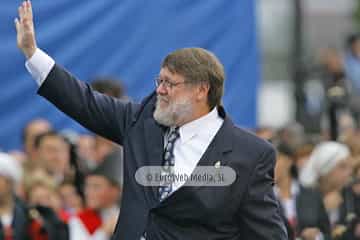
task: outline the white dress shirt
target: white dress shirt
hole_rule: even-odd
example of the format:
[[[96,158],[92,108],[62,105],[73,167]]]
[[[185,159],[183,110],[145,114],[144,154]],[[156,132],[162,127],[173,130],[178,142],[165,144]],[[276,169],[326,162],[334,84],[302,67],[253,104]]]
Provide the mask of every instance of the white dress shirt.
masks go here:
[[[184,125],[179,128],[180,138],[175,142],[174,151],[175,163],[174,170],[174,174],[179,175],[185,175],[190,176],[199,161],[222,125],[224,120],[219,116],[216,107],[211,112],[199,118]],[[43,83],[50,72],[55,63],[53,59],[40,49],[37,49],[34,54],[26,63],[26,67],[39,86]],[[183,182],[174,182],[172,190],[175,191],[185,183]],[[165,143],[166,141],[166,135],[165,137]]]
[[[185,124],[179,128],[180,138],[175,142],[174,149],[174,159],[175,157],[174,174],[181,176],[187,175],[188,177],[193,171],[218,131],[222,125],[224,120],[219,116],[216,107],[211,112],[195,120]],[[175,191],[186,182],[184,181],[175,181],[173,184],[172,191]],[[180,179],[185,179],[183,178],[177,178]]]
[[[46,53],[39,49],[36,49],[35,53],[33,55],[30,59],[27,60],[25,65],[27,69],[32,76],[35,81],[37,82],[38,86],[42,86],[41,85],[48,75],[55,64],[55,61],[49,56]]]

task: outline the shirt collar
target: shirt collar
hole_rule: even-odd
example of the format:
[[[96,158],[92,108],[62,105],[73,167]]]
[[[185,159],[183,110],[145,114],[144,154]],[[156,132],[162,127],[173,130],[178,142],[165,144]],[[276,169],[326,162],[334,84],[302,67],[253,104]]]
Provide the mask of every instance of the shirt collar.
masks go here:
[[[185,124],[179,128],[180,138],[181,142],[184,143],[190,140],[190,139],[204,131],[204,129],[206,129],[206,133],[208,128],[204,128],[204,126],[208,126],[210,124],[218,118],[218,112],[216,107],[214,107],[212,111],[211,111],[205,115],[197,119]]]

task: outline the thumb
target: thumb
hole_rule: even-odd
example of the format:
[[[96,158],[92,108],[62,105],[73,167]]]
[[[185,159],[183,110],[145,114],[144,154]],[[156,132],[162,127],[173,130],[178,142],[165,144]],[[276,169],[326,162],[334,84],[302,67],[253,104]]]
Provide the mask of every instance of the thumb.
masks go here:
[[[19,33],[20,29],[20,24],[18,18],[15,18],[14,20],[17,33]]]

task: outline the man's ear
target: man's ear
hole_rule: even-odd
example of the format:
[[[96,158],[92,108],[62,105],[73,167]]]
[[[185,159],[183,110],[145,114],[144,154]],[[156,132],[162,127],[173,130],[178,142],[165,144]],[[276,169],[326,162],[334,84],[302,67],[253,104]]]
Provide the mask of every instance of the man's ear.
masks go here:
[[[205,101],[207,101],[208,95],[210,89],[210,85],[209,84],[205,82],[202,82],[198,85],[196,99],[199,101],[201,101],[205,99]]]

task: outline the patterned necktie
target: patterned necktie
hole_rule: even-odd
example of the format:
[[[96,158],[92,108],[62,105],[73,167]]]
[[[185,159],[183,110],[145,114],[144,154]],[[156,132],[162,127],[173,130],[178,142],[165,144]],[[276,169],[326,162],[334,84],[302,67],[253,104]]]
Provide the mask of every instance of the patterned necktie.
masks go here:
[[[178,127],[170,130],[168,137],[167,143],[164,150],[164,155],[163,170],[162,175],[167,175],[172,173],[175,162],[174,161],[174,155],[173,151],[174,149],[174,145],[176,141],[180,136],[179,132],[179,128]],[[172,191],[172,183],[170,182],[166,182],[159,186],[158,190],[160,198],[160,201],[164,200]]]
[[[166,146],[164,150],[163,168],[162,175],[165,174],[165,175],[170,174],[174,165],[174,155],[173,153],[175,141],[180,137],[179,130],[178,126],[177,128],[171,129],[168,135]],[[160,198],[160,201],[164,200],[172,191],[172,186],[171,182],[167,184],[163,184],[159,186],[158,190]],[[146,232],[144,232],[140,239],[141,240],[146,240]]]

